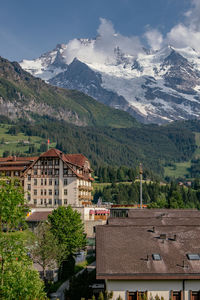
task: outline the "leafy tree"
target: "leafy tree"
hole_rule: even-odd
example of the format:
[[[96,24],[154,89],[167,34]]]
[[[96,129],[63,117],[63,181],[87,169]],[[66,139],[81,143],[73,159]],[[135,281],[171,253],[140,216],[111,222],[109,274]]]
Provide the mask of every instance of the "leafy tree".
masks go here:
[[[43,283],[39,277],[39,273],[32,267],[32,262],[28,256],[22,240],[17,236],[11,233],[0,233],[0,259],[1,263],[0,270],[0,299],[6,300],[19,299],[35,300],[38,299],[46,299]]]
[[[4,228],[6,231],[10,231],[19,227],[20,226],[25,225],[25,217],[28,210],[25,201],[23,189],[20,184],[18,180],[13,180],[8,181],[4,180],[0,180],[0,233]]]
[[[73,210],[71,206],[66,207],[60,207],[53,211],[52,214],[48,216],[48,220],[49,220],[52,232],[57,239],[62,259],[63,260],[67,259],[71,255],[72,255],[79,249],[83,249],[86,244],[86,237],[84,233],[84,226],[81,219],[81,214],[74,210]]]
[[[58,259],[59,261],[58,254],[59,256],[59,251],[57,243],[57,240],[53,234],[50,229],[50,225],[47,223],[43,222],[39,224],[34,232],[34,237],[35,237],[33,245],[31,248],[31,255],[35,263],[36,262],[42,267],[43,275],[44,280],[46,276],[45,272],[48,267],[56,267],[57,265],[56,263]]]

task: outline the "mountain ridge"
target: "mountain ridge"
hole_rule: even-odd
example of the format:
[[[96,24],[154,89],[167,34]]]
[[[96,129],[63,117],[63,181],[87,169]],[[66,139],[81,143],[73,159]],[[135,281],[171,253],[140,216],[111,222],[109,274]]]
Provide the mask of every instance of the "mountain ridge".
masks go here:
[[[83,126],[99,126],[126,127],[139,126],[135,120],[125,112],[122,114],[118,110],[110,108],[100,103],[88,96],[80,92],[73,90],[67,90],[49,85],[40,79],[33,76],[29,73],[23,70],[17,62],[12,62],[0,57],[0,108],[1,114],[13,119],[21,117],[25,117],[33,121],[34,119],[33,115],[48,116],[59,120],[63,120],[76,125]]]
[[[193,119],[200,117],[200,54],[191,48],[177,49],[171,46],[167,46],[157,51],[152,52],[148,51],[144,51],[135,56],[122,52],[120,48],[116,46],[113,50],[113,56],[101,61],[92,56],[86,56],[85,51],[95,51],[96,44],[99,40],[82,40],[79,41],[82,50],[77,53],[68,49],[70,44],[63,44],[46,54],[35,60],[30,61],[26,60],[21,62],[21,66],[35,76],[42,78],[53,85],[65,88],[71,88],[79,90],[112,107],[126,111],[140,121],[147,123],[156,123],[160,124],[170,122],[174,120]],[[60,66],[55,67],[54,62],[57,54],[62,61]],[[51,60],[51,64],[46,62]]]

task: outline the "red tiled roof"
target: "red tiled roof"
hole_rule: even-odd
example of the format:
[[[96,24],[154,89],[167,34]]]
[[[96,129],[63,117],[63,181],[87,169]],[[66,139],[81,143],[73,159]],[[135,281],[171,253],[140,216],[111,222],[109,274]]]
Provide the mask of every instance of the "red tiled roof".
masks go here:
[[[29,222],[38,222],[47,220],[48,216],[49,215],[53,212],[50,211],[46,211],[42,212],[33,212],[26,220]]]
[[[40,157],[61,157],[59,156],[63,153],[61,151],[57,149],[52,148],[50,149],[46,152],[40,155]]]
[[[7,157],[0,157],[0,162],[11,162],[22,161],[27,162],[34,161],[39,157],[21,157],[9,156]]]
[[[65,160],[70,163],[75,164],[75,165],[83,167],[85,163],[85,161],[88,159],[82,154],[65,154],[64,156],[64,160]]]
[[[23,166],[7,166],[3,167],[5,166],[1,167],[0,165],[0,171],[23,171],[25,167]]]

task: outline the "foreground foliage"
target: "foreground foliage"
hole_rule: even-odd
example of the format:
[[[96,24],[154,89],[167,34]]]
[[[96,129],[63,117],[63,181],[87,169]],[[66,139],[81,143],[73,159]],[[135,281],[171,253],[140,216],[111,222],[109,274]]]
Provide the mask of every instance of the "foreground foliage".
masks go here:
[[[18,180],[14,180],[10,181],[6,180],[0,180],[0,231],[4,230],[9,231],[13,230],[20,227],[21,226],[25,225],[25,218],[26,214],[28,211],[25,200],[24,195],[23,189],[20,184]]]
[[[43,283],[39,277],[39,273],[33,268],[32,262],[27,254],[27,249],[25,248],[23,240],[16,236],[11,233],[7,234],[2,232],[0,235],[0,258],[1,262],[0,273],[0,299],[8,300],[17,299],[35,300],[36,299],[46,299],[44,291],[44,287]]]

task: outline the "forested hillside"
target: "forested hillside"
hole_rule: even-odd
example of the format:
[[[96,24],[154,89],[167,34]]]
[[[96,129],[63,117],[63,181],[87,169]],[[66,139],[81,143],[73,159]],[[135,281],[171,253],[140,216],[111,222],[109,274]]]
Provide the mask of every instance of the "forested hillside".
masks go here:
[[[196,148],[194,134],[188,129],[184,129],[184,131],[177,126],[169,126],[160,127],[156,125],[127,128],[91,127],[81,127],[45,117],[41,118],[37,118],[37,122],[33,123],[29,121],[21,120],[12,125],[10,129],[10,133],[21,132],[28,136],[38,136],[44,138],[44,144],[49,137],[51,142],[55,142],[57,148],[68,153],[82,153],[88,157],[92,163],[92,167],[96,170],[101,166],[107,165],[114,166],[119,166],[136,167],[141,161],[145,167],[150,169],[159,175],[163,175],[163,165],[167,162],[172,162],[186,160],[190,158]],[[9,122],[2,118],[2,122]]]

